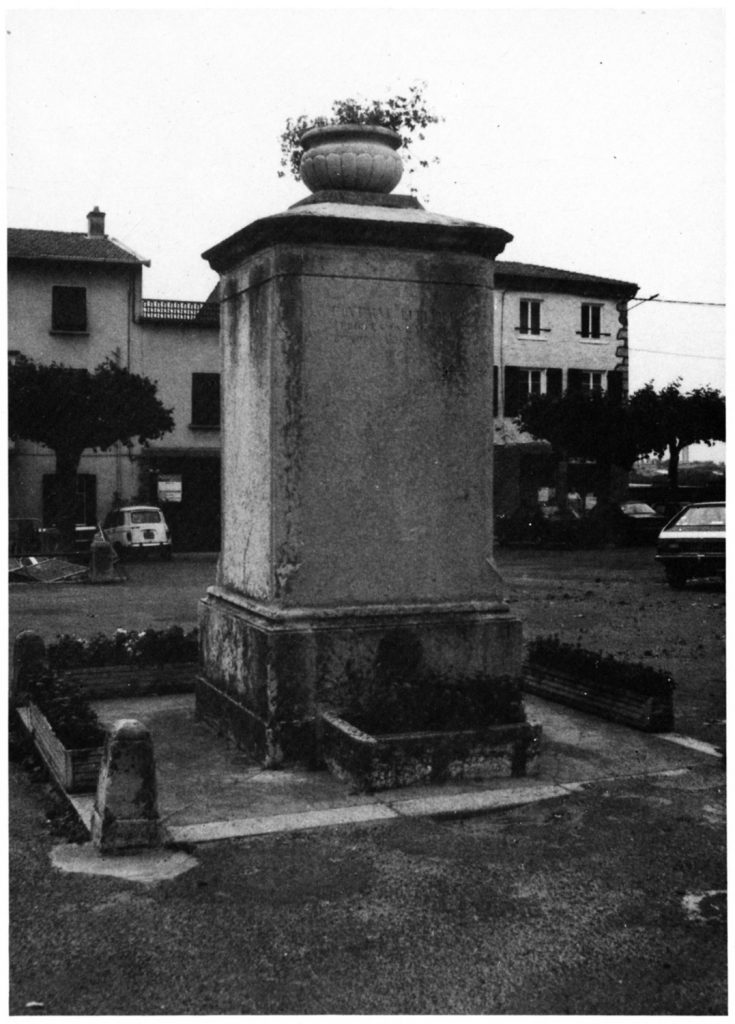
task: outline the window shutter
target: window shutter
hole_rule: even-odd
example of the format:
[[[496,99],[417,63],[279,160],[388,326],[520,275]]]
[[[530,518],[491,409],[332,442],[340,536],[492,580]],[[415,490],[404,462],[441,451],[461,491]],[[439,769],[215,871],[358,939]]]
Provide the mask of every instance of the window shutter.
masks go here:
[[[535,335],[540,334],[540,302],[535,301],[530,304],[531,308],[531,333]]]
[[[591,314],[590,332],[592,337],[596,338],[600,338],[601,327],[600,306],[590,306]]]
[[[520,412],[520,395],[519,391],[520,375],[519,368],[514,366],[506,366],[504,376],[504,417],[515,417]]]
[[[581,329],[580,333],[583,338],[588,338],[590,335],[590,307],[586,302],[582,302],[581,307]]]
[[[622,402],[623,396],[623,374],[619,371],[608,371],[607,378],[607,391],[610,399],[616,402]]]
[[[497,366],[493,366],[493,396],[492,400],[493,416],[498,416],[499,412],[499,370]]]
[[[583,389],[584,370],[578,369],[574,369],[570,368],[567,372],[567,391],[579,391]]]
[[[562,393],[562,370],[559,368],[551,368],[547,370],[547,395],[555,399],[561,397]]]
[[[220,426],[220,375],[209,373],[193,373],[192,378],[192,425],[213,427]]]
[[[52,286],[52,331],[87,332],[86,288],[73,286]]]

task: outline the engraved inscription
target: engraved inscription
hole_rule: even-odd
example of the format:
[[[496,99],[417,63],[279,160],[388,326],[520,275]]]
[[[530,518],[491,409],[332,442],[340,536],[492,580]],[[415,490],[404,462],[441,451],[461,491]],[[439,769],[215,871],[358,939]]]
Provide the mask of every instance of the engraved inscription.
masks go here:
[[[425,309],[396,306],[391,308],[372,305],[343,304],[329,303],[324,310],[324,323],[329,325],[336,334],[357,338],[361,335],[375,334],[384,335],[393,333],[406,334],[428,330],[435,332],[463,330],[464,325],[461,321],[466,318]]]

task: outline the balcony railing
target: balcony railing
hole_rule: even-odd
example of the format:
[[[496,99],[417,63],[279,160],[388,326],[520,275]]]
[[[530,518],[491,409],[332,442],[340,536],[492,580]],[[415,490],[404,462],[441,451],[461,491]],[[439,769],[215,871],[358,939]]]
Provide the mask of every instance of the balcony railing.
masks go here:
[[[215,302],[195,302],[179,300],[151,299],[142,299],[140,318],[142,322],[194,323],[205,326],[219,326],[219,304]]]

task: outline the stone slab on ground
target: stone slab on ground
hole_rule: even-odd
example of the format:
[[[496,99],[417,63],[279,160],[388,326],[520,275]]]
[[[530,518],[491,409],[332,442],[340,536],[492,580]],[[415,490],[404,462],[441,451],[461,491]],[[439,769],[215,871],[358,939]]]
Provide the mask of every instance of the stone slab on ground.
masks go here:
[[[265,770],[194,717],[194,697],[189,694],[95,702],[94,708],[105,723],[134,716],[151,730],[156,758],[160,816],[172,839],[193,842],[372,820],[395,815],[473,814],[571,793],[580,786],[596,781],[687,772],[689,766],[713,761],[708,752],[683,746],[532,697],[526,699],[529,720],[544,726],[539,776],[522,779],[466,779],[438,785],[415,786],[373,794],[357,794],[327,772],[292,769]],[[93,799],[73,800],[82,820],[88,822]]]

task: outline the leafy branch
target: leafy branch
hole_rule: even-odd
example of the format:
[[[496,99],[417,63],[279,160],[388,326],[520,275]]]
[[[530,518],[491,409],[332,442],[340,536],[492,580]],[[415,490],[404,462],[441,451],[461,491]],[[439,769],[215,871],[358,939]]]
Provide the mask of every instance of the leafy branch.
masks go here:
[[[397,132],[401,137],[404,165],[408,174],[414,174],[416,164],[424,169],[431,163],[439,163],[439,158],[435,156],[430,159],[414,159],[411,148],[415,141],[425,142],[425,130],[430,126],[445,120],[428,107],[424,94],[426,83],[418,82],[409,87],[406,95],[393,95],[383,100],[376,99],[368,101],[351,98],[333,101],[330,115],[311,116],[303,114],[295,118],[288,118],[280,139],[281,158],[278,176],[283,177],[289,172],[297,182],[301,180],[300,165],[302,151],[301,140],[304,133],[311,128],[333,125],[361,124],[383,127]]]

